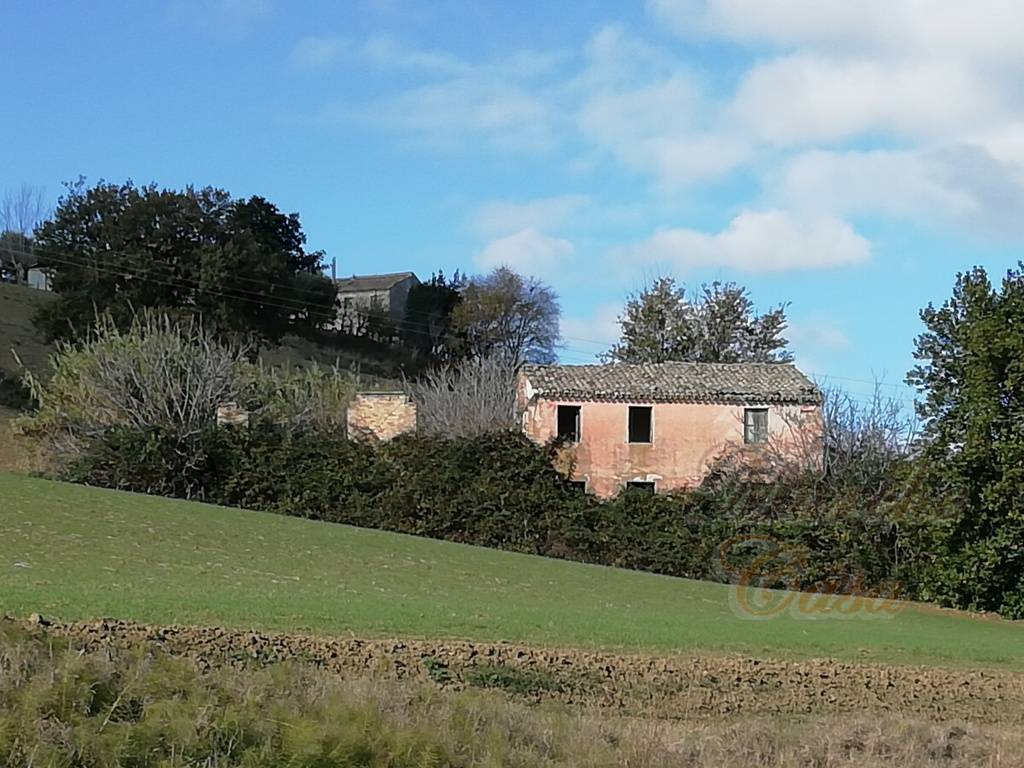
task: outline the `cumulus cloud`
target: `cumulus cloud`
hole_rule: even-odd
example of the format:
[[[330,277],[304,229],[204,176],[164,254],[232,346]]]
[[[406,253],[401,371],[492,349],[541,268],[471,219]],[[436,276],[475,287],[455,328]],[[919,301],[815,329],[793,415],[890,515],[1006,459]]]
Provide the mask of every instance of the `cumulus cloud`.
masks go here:
[[[834,217],[823,215],[801,220],[782,210],[773,209],[764,211],[745,211],[733,219],[723,231],[712,234],[681,228],[660,230],[647,240],[626,250],[626,255],[636,262],[663,264],[684,272],[697,268],[720,267],[746,272],[768,272],[835,267],[862,263],[870,259],[870,244],[847,223]]]
[[[575,122],[579,133],[590,145],[634,171],[654,176],[665,186],[685,185],[722,176],[734,169],[747,157],[748,144],[740,135],[719,124],[696,75],[677,58],[640,40],[618,25],[611,25],[597,31],[586,48],[586,66],[576,82],[582,97]]]
[[[448,151],[542,153],[583,177],[614,167],[651,182],[652,194],[646,201],[649,226],[669,224],[678,192],[712,182],[753,182],[732,205],[754,206],[716,235],[665,226],[644,244],[648,252],[691,254],[668,259],[686,266],[712,263],[747,270],[799,269],[864,261],[871,249],[843,217],[883,216],[968,229],[975,233],[1024,235],[1018,212],[1024,205],[1024,94],[1018,86],[1024,55],[1020,34],[1024,5],[1014,0],[863,0],[647,0],[653,18],[672,27],[686,42],[655,41],[619,23],[599,27],[578,52],[521,50],[480,62],[380,35],[361,41],[327,37],[305,38],[291,52],[294,65],[315,69],[351,60],[404,75],[393,90],[366,104],[339,103],[324,114],[328,119],[367,121]],[[545,238],[577,214],[604,210],[601,200],[565,194],[534,201],[485,203],[469,220],[474,230],[493,241],[479,257],[505,241]],[[688,42],[708,39],[733,41],[751,54],[750,61],[717,81],[700,70]]]
[[[475,262],[480,268],[489,269],[501,266],[507,266],[521,273],[540,276],[555,274],[564,269],[565,262],[574,255],[575,249],[572,243],[566,239],[551,237],[534,228],[528,228],[507,236],[493,240],[477,255]]]
[[[867,59],[840,59],[796,53],[756,65],[745,76],[737,92],[732,108],[738,120],[752,129],[759,139],[775,143],[828,142],[866,134],[893,134],[906,137],[940,138],[960,135],[998,119],[1003,109],[1001,94],[982,77],[958,61],[887,62]]]
[[[687,37],[709,35],[747,43],[768,43],[782,47],[805,46],[836,50],[864,50],[880,53],[920,54],[934,52],[992,59],[1023,59],[1019,31],[1024,23],[1024,6],[1014,0],[974,0],[968,3],[960,0],[812,0],[649,0],[648,6],[657,17]]]
[[[826,211],[848,216],[873,215],[891,218],[908,218],[925,225],[958,226],[998,236],[1024,233],[1024,223],[1019,214],[1021,201],[1024,197],[1024,177],[996,159],[982,147],[961,144],[921,150],[827,151],[817,150],[800,154],[786,166],[779,181],[780,192],[792,205],[802,210]]]
[[[558,196],[523,201],[495,200],[484,203],[478,207],[471,217],[471,224],[475,230],[485,235],[492,236],[532,229],[547,230],[561,226],[589,205],[591,199],[585,194],[567,194]]]

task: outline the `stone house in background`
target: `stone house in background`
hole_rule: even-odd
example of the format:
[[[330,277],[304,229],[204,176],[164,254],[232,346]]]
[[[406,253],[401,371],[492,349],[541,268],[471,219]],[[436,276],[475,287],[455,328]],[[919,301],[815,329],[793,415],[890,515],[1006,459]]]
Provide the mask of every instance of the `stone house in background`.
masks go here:
[[[337,293],[337,318],[334,329],[353,335],[365,335],[373,326],[374,321],[385,322],[389,320],[399,322],[404,319],[407,299],[410,289],[420,282],[412,271],[386,274],[356,276],[336,279]]]
[[[820,461],[823,447],[822,394],[814,384],[792,364],[758,363],[720,364],[670,362],[658,364],[632,364],[524,366],[517,379],[517,405],[522,413],[524,432],[541,444],[559,436],[565,441],[574,466],[571,479],[600,497],[610,497],[628,485],[659,492],[699,485],[716,459],[730,451],[751,462],[766,459],[768,452]]]

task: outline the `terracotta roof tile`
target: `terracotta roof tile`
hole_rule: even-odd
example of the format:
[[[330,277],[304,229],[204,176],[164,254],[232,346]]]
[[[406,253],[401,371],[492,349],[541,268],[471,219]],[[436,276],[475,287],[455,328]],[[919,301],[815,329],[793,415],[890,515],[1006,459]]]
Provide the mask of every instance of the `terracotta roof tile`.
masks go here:
[[[655,364],[555,365],[526,365],[523,372],[535,394],[545,399],[592,401],[669,402],[681,401],[703,402],[820,404],[823,396],[815,384],[790,363],[738,363],[732,364],[667,362]]]

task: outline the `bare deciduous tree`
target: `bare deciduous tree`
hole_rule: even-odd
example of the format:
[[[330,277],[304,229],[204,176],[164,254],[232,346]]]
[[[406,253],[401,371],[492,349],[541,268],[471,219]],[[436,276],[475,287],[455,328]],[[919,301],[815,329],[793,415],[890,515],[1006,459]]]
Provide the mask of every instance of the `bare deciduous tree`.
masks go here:
[[[498,267],[489,274],[471,279],[463,290],[461,302],[453,309],[452,318],[454,329],[465,341],[469,355],[473,357],[504,357],[517,367],[525,362],[550,363],[555,361],[555,349],[560,337],[559,326],[560,308],[556,293],[539,279],[521,275],[507,267]]]
[[[38,265],[39,261],[34,244],[33,234],[36,228],[48,214],[48,207],[41,189],[26,184],[15,190],[9,190],[0,197],[0,270],[9,273],[15,283],[22,284],[27,283],[28,271]]]
[[[407,389],[417,406],[418,430],[426,434],[454,437],[467,437],[493,432],[517,429],[519,425],[515,401],[515,367],[503,357],[469,359],[458,365],[446,365],[428,374],[418,381],[409,385]]]

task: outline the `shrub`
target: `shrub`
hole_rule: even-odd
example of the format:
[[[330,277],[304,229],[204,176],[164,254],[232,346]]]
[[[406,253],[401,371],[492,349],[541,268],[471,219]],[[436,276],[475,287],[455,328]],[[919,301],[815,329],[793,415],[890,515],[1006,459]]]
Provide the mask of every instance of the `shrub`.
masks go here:
[[[247,429],[222,430],[221,444],[225,447],[219,458],[222,464],[212,496],[218,503],[328,521],[374,526],[375,517],[367,512],[373,502],[395,478],[368,445],[346,439],[344,435],[332,430],[289,431],[278,425],[262,423]]]
[[[225,469],[223,458],[218,449],[222,446],[221,433],[215,428],[209,427],[184,435],[165,427],[114,427],[89,441],[88,448],[69,460],[63,473],[65,479],[90,485],[161,496],[216,501],[219,497],[220,480],[212,476],[213,468]]]
[[[552,466],[550,453],[517,433],[502,432],[461,439],[406,435],[380,448],[381,460],[391,467],[396,482],[388,486],[376,501],[375,512],[382,527],[407,533],[537,554],[576,553],[586,560],[588,519],[594,506],[592,500],[574,490]]]
[[[215,424],[218,407],[232,402],[244,407],[253,417],[294,429],[343,429],[345,408],[355,389],[351,376],[341,370],[312,367],[291,372],[251,364],[247,347],[222,343],[194,317],[178,322],[168,316],[149,312],[138,315],[127,330],[121,330],[112,320],[104,317],[82,342],[58,342],[58,351],[51,361],[51,375],[45,382],[27,374],[27,379],[40,406],[38,412],[21,422],[22,430],[61,457],[73,457],[87,450],[89,442],[113,433],[127,441],[125,429],[147,434],[147,444],[154,440],[163,449],[180,452],[187,465],[189,448],[204,441],[203,433]]]

